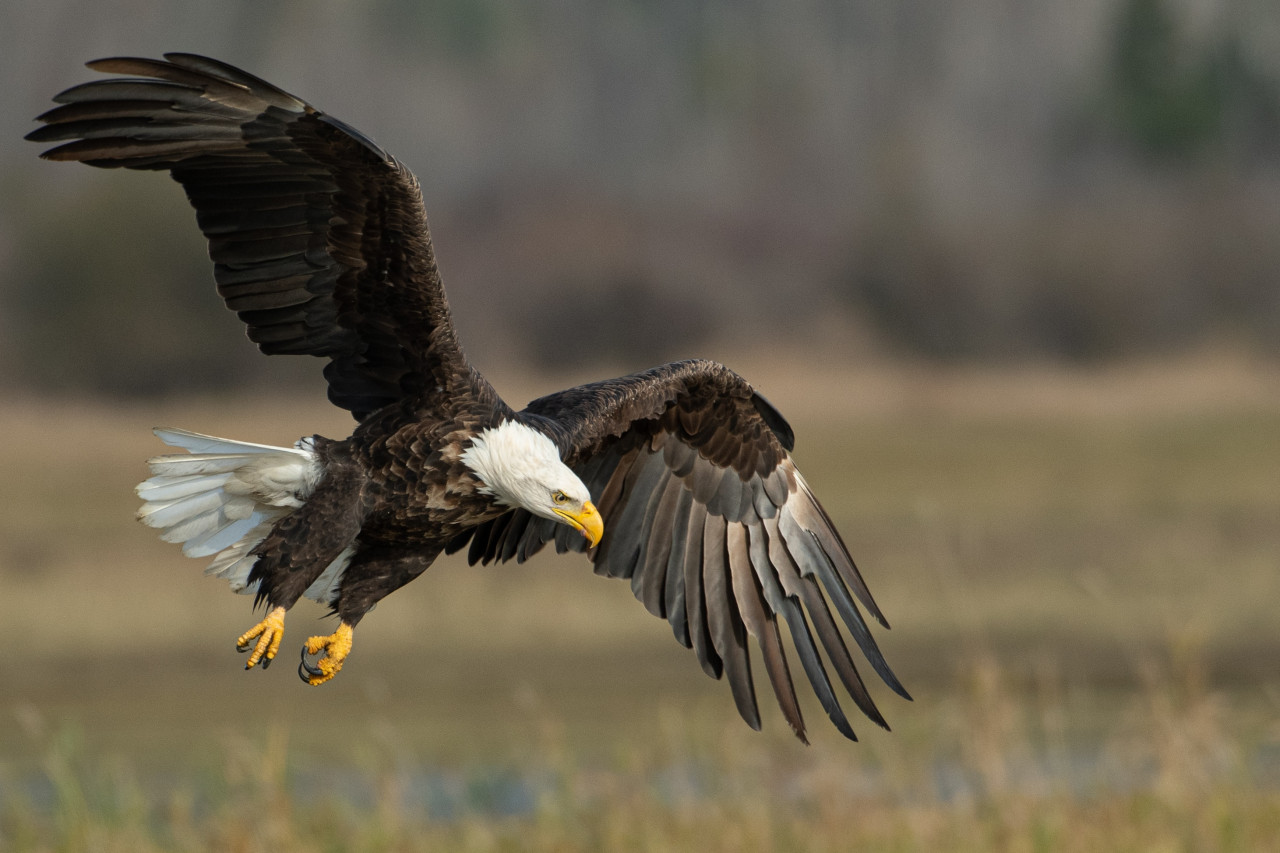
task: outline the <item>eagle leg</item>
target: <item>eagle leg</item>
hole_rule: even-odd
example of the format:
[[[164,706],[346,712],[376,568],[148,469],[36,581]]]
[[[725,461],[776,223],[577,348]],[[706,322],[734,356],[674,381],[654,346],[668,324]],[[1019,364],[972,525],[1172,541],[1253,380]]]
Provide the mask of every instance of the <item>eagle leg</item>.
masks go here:
[[[286,609],[282,606],[277,606],[269,612],[263,620],[240,636],[236,641],[238,652],[250,652],[250,643],[257,637],[257,642],[252,647],[252,651],[246,663],[245,669],[250,669],[261,661],[264,670],[269,666],[279,649],[284,634],[284,620]]]
[[[310,685],[319,685],[333,678],[341,669],[346,658],[351,651],[353,640],[353,626],[343,621],[333,634],[325,636],[315,636],[308,638],[302,649],[302,659],[299,669],[299,676]],[[319,654],[322,650],[326,653],[314,664],[310,663],[307,656]]]

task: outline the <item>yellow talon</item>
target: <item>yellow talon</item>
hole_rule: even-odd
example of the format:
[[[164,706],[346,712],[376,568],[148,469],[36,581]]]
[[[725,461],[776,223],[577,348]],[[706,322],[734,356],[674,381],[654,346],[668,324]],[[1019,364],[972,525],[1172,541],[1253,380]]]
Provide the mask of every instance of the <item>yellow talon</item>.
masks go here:
[[[353,644],[353,627],[343,621],[332,635],[324,636],[309,637],[303,647],[303,658],[298,674],[310,685],[319,685],[333,678],[341,669],[346,658],[350,652]],[[320,653],[323,649],[326,653],[313,665],[307,661],[306,656]]]
[[[270,611],[264,619],[239,637],[235,643],[240,651],[248,651],[250,643],[256,637],[257,641],[246,663],[245,669],[250,669],[262,660],[264,670],[277,654],[284,634],[284,620],[286,609],[281,605]]]

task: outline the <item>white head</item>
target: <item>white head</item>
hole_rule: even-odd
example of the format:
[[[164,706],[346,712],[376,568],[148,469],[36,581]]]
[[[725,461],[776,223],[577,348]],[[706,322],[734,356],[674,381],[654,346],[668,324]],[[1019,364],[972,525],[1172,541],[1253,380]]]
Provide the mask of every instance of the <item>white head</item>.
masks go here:
[[[481,491],[492,496],[501,504],[523,508],[536,515],[564,523],[583,533],[590,545],[596,545],[603,532],[603,521],[591,501],[588,489],[574,472],[562,462],[554,442],[538,430],[515,421],[505,421],[497,427],[486,429],[473,439],[471,445],[462,455],[462,460],[482,482]]]

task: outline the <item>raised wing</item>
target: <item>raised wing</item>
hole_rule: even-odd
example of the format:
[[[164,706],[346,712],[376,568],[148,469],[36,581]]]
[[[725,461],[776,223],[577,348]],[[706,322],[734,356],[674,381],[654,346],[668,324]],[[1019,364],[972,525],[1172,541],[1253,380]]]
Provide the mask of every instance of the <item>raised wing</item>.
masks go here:
[[[451,385],[468,371],[456,339],[434,257],[418,184],[412,174],[366,136],[270,84],[229,65],[200,56],[170,52],[164,59],[110,58],[87,63],[94,70],[134,76],[84,83],[54,97],[59,106],[38,117],[45,125],[26,137],[37,142],[71,140],[42,154],[46,159],[80,161],[97,167],[166,170],[184,187],[208,242],[219,294],[247,325],[248,334],[264,353],[306,354],[329,358],[325,370],[331,401],[361,418],[404,396]]]
[[[847,738],[857,739],[842,710],[818,650],[820,645],[844,688],[869,719],[887,728],[854,664],[829,602],[875,671],[897,694],[910,698],[883,658],[853,597],[888,628],[834,526],[791,461],[792,433],[782,416],[735,373],[710,361],[677,363],[624,378],[582,386],[532,402],[523,414],[558,440],[565,460],[587,484],[606,524],[600,545],[588,552],[598,574],[629,579],[635,595],[653,615],[667,618],[678,641],[693,649],[703,669],[713,678],[727,677],[740,715],[754,728],[760,728],[747,637],[753,637],[785,718],[803,741],[805,728],[782,642],[778,616],[786,623],[802,667],[830,720]],[[516,509],[454,540],[449,550],[457,551],[469,542],[471,563],[526,558],[554,539],[558,551],[583,550],[586,542],[569,528]]]

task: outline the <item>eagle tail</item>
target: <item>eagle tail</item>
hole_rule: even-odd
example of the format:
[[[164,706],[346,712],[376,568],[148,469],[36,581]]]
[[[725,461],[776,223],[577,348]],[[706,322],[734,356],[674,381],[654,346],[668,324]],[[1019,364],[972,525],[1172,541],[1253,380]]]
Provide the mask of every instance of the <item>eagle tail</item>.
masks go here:
[[[137,515],[144,524],[160,530],[163,541],[182,544],[185,555],[193,557],[215,556],[205,573],[226,578],[236,592],[248,593],[256,590],[246,582],[257,557],[251,552],[279,520],[303,505],[321,477],[321,465],[307,438],[299,441],[293,449],[224,439],[178,429],[158,428],[153,431],[164,443],[185,449],[186,453],[160,455],[147,460],[152,476],[135,489],[144,502]]]

